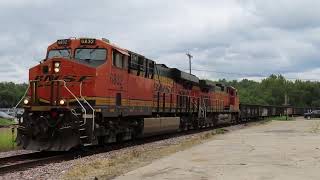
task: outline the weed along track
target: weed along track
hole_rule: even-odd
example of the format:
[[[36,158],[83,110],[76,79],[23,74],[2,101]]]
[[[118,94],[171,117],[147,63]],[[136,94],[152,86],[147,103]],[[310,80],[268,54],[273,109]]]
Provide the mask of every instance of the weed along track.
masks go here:
[[[17,130],[13,127],[9,128],[10,127],[0,127],[0,152],[17,149],[15,141],[16,135]]]

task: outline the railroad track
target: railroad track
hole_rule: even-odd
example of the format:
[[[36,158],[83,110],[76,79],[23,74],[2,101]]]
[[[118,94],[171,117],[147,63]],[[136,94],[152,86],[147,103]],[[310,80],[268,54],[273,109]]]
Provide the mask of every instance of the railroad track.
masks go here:
[[[65,157],[65,154],[60,152],[35,152],[33,153],[25,154],[0,158],[0,174],[8,173],[9,172],[23,170],[32,167],[40,165],[61,160]]]
[[[197,129],[175,133],[156,136],[124,142],[107,144],[107,145],[103,147],[99,146],[93,146],[81,149],[75,151],[65,152],[37,152],[8,157],[0,158],[0,175],[10,172],[14,172],[21,171],[26,169],[51,163],[71,160],[79,158],[96,154],[108,152],[117,150],[128,147],[132,147],[150,143],[166,139],[174,138],[176,137],[194,134],[211,130],[231,126],[229,125],[219,125],[215,127],[210,127],[201,129]],[[247,124],[245,123],[240,123],[236,125],[243,124]]]

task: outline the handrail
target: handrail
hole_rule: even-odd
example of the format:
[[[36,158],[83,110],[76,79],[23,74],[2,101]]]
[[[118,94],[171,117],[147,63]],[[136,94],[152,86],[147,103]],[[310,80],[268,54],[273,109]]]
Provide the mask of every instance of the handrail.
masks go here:
[[[84,123],[79,126],[82,126],[86,124],[87,112],[85,108],[79,100],[75,95],[67,86],[67,85],[66,81],[62,80],[53,80],[51,81],[59,82],[63,82],[63,85],[66,90],[73,96],[81,107],[85,114],[84,119]],[[30,88],[30,84],[33,82],[37,82],[40,80],[30,80],[28,84],[28,86],[24,94],[13,109],[15,110],[26,96]],[[88,102],[82,95],[82,90],[81,92],[82,87],[82,83],[81,81],[80,88],[80,95],[81,97],[85,102],[93,111],[93,131],[94,129],[94,124],[95,114],[94,116],[95,111],[91,105]]]
[[[24,94],[18,102],[15,107],[12,108],[15,114],[15,117],[19,119],[21,119],[17,117],[17,113],[16,110],[18,106],[19,106],[22,101],[26,96],[30,87],[30,83],[33,82],[37,82],[40,80],[30,80],[28,84],[28,86]],[[19,121],[20,123],[20,120]]]
[[[80,84],[80,96],[85,103],[91,108],[93,112],[92,117],[93,121],[92,124],[93,122],[92,127],[92,134],[94,132],[95,126],[95,111],[93,107],[91,105],[82,95],[82,81]]]
[[[59,82],[63,82],[63,84],[65,88],[76,100],[82,108],[85,114],[84,118],[84,123],[81,125],[79,126],[82,126],[86,124],[86,119],[87,115],[86,114],[87,114],[86,110],[82,104],[79,100],[72,92],[67,86],[65,81],[63,80],[51,80],[54,81]]]
[[[13,109],[16,109],[25,97],[30,87],[30,83],[32,82],[36,82],[40,80],[30,80],[28,84],[28,86],[24,94]]]
[[[198,115],[200,118],[201,114],[205,119],[206,117],[207,108],[204,100],[209,98],[204,98],[206,99],[202,99],[202,102],[199,102],[199,110]]]
[[[207,107],[205,101],[204,100],[206,99],[203,99],[203,109],[204,113],[203,111],[204,117],[205,119],[206,117],[207,113],[206,115],[207,111]]]

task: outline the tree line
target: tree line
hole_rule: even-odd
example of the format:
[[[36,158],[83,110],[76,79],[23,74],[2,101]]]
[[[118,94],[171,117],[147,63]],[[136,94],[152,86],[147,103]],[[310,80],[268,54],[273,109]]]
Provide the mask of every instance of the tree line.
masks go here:
[[[296,80],[295,81],[287,80],[281,75],[272,75],[264,79],[259,82],[246,79],[239,81],[236,80],[230,81],[223,79],[218,81],[228,85],[230,85],[238,89],[238,94],[240,98],[240,102],[244,104],[276,105],[283,105],[285,102],[285,97],[287,94],[287,103],[294,106],[299,107],[320,107],[320,82],[316,82]],[[27,84],[17,84],[10,82],[2,82],[0,85],[0,108],[7,108],[15,106],[20,99],[23,95],[27,87]]]
[[[16,84],[12,82],[0,82],[0,108],[9,108],[14,107],[26,91],[28,85],[26,84]]]
[[[244,79],[240,81],[228,81],[224,79],[219,81],[232,86],[238,89],[238,93],[240,98],[240,102],[244,104],[249,104],[272,105],[285,105],[285,97],[287,94],[287,104],[298,107],[320,107],[320,82],[306,81],[297,80],[293,81],[285,79],[282,75],[271,75],[260,82]]]

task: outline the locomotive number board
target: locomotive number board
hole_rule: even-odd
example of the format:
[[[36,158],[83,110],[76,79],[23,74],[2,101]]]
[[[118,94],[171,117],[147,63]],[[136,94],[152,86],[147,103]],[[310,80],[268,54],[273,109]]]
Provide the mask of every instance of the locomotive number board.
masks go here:
[[[61,40],[57,40],[57,45],[60,46],[66,46],[70,44],[70,39],[59,39]]]
[[[83,45],[94,45],[96,43],[96,39],[89,39],[85,38],[87,39],[80,39],[80,44]]]

